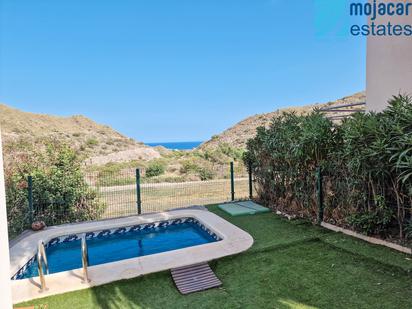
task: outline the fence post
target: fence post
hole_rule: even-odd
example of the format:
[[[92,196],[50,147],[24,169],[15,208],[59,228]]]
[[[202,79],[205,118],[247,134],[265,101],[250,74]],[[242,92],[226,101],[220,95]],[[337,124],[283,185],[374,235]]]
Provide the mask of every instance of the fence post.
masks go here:
[[[139,216],[141,213],[141,195],[140,178],[140,169],[136,169],[136,185],[137,203],[137,209]]]
[[[252,175],[252,164],[250,163],[249,162],[248,167],[249,184],[249,199],[252,199],[253,197],[253,192]]]
[[[234,201],[235,199],[235,193],[234,176],[234,167],[233,162],[230,162],[230,169],[231,185],[231,200]]]
[[[29,175],[28,178],[28,196],[29,214],[30,224],[34,223],[33,222],[33,185],[33,180],[31,175]]]
[[[324,214],[323,194],[323,184],[322,186],[323,181],[322,172],[320,167],[317,167],[316,172],[317,194],[318,214],[317,223],[320,224],[322,223]]]

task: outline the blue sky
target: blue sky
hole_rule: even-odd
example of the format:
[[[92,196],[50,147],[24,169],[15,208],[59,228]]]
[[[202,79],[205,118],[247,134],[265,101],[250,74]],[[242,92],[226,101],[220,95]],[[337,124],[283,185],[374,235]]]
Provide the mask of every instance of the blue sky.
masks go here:
[[[26,111],[62,115],[82,114],[100,123],[107,124],[127,135],[144,142],[205,140],[250,115],[272,111],[282,107],[332,100],[363,90],[365,86],[366,43],[364,39],[350,36],[348,29],[349,15],[345,0],[127,0],[1,0],[0,12],[0,102]]]

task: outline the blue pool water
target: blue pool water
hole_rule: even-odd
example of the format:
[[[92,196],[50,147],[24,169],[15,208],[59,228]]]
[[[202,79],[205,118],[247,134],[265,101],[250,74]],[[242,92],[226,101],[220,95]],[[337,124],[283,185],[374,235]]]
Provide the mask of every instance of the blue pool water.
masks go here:
[[[129,228],[129,231],[120,233],[100,233],[98,236],[87,239],[89,259],[89,265],[95,265],[168,251],[219,241],[217,236],[206,229],[197,221],[192,219],[188,222],[180,222],[169,224],[165,226],[159,225],[145,229],[137,229]],[[79,268],[82,268],[81,257],[81,242],[79,238],[71,241],[64,241],[53,244],[46,245],[46,253],[48,260],[50,274]],[[32,260],[24,271],[17,275],[16,279],[22,279],[38,276],[37,264],[37,260]]]

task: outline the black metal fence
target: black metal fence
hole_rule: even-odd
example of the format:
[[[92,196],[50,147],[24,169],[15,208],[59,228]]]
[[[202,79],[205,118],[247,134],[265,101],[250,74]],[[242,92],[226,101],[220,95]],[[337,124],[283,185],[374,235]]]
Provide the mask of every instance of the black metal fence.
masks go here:
[[[412,207],[410,203],[410,199],[406,199],[402,202],[397,202],[392,200],[387,196],[379,196],[380,199],[374,198],[374,191],[366,185],[362,188],[359,183],[349,184],[346,180],[338,171],[333,171],[325,172],[319,166],[316,170],[314,179],[316,182],[314,193],[316,200],[316,206],[317,224],[324,222],[356,230],[362,233],[374,235],[396,239],[405,245],[411,247],[410,223],[412,219]],[[348,195],[353,195],[352,199],[347,198]],[[362,220],[355,220],[356,216]],[[352,217],[352,222],[347,222]],[[363,212],[367,214],[362,215]]]
[[[13,216],[9,216],[9,225],[14,222],[13,235],[30,226],[31,222],[42,221],[49,225],[104,219],[131,215],[165,211],[195,205],[203,205],[227,202],[233,200],[251,199],[255,191],[251,171],[239,164],[235,167],[232,163],[225,165],[219,165],[214,172],[214,179],[179,181],[145,176],[145,169],[126,169],[114,172],[88,172],[84,174],[84,179],[76,185],[76,188],[49,188],[45,190],[41,185],[41,181],[34,176],[27,176],[27,186],[22,187],[24,198],[19,213],[21,219],[17,222]],[[67,181],[72,185],[74,181]]]

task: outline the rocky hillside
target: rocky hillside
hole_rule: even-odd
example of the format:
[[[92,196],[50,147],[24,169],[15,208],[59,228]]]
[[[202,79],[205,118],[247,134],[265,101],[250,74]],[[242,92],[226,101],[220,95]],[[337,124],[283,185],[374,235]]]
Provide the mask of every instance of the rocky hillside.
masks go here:
[[[270,123],[272,118],[277,116],[284,112],[294,112],[298,114],[304,114],[309,112],[316,108],[330,107],[347,104],[366,102],[366,97],[364,92],[361,92],[332,102],[320,103],[298,107],[293,107],[277,110],[273,112],[262,114],[258,114],[247,118],[243,120],[219,134],[214,136],[208,141],[199,146],[199,150],[213,149],[217,148],[220,144],[227,144],[235,148],[245,148],[247,140],[255,136],[256,128],[260,126],[268,126]],[[332,112],[327,115],[332,117],[339,114]]]
[[[105,125],[101,125],[83,116],[62,117],[40,114],[29,113],[15,109],[0,103],[0,122],[4,144],[11,144],[14,142],[26,142],[41,143],[42,140],[49,139],[57,139],[70,145],[82,153],[88,162],[95,164],[104,164],[108,162],[118,162],[134,160],[148,160],[160,157],[159,152],[153,148],[143,145],[143,144],[125,136]]]

